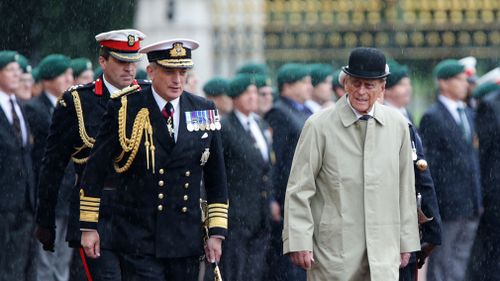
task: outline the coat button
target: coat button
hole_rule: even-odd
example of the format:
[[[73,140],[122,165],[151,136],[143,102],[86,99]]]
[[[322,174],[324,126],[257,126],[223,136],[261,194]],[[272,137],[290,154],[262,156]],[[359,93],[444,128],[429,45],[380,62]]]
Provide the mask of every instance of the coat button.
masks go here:
[[[158,205],[157,209],[159,210],[157,211],[162,211],[163,210],[163,206],[162,205]]]
[[[264,175],[262,178],[263,181],[266,182],[268,181],[268,176]]]
[[[188,209],[186,208],[188,207],[183,207],[182,210],[183,213],[186,213]]]
[[[159,172],[160,174],[164,174],[164,169],[160,169]]]
[[[162,180],[161,179],[158,183],[158,184],[160,187],[164,186],[164,181]]]
[[[189,183],[185,183],[184,186],[184,188],[187,188],[185,189],[189,188]]]
[[[184,195],[183,199],[185,200],[183,201],[187,201],[188,199],[188,195]]]
[[[186,171],[185,174],[186,177],[188,177],[192,174],[191,173],[190,171]]]
[[[159,199],[163,199],[164,198],[164,194],[163,193],[159,193],[158,196]]]

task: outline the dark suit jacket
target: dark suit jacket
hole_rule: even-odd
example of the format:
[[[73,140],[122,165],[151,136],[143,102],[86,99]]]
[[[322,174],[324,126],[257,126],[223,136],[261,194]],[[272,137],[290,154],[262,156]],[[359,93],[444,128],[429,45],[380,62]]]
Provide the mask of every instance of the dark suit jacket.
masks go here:
[[[303,127],[305,122],[309,115],[295,108],[288,99],[280,97],[275,103],[272,108],[265,116],[265,120],[268,122],[272,129],[273,141],[273,147],[276,158],[275,168],[273,174],[273,185],[275,198],[282,208],[283,210],[284,199],[289,175],[295,149]]]
[[[209,208],[212,204],[227,205],[227,192],[226,179],[220,131],[188,131],[186,125],[185,111],[214,110],[216,105],[206,99],[184,92],[179,99],[180,115],[178,137],[175,146],[169,135],[166,123],[154,98],[150,86],[144,90],[127,95],[128,104],[126,114],[126,123],[127,137],[130,137],[134,120],[141,109],[148,109],[153,133],[153,143],[155,147],[155,170],[147,166],[146,152],[143,136],[137,153],[129,169],[118,175],[116,196],[110,208],[113,213],[111,228],[112,249],[119,252],[144,254],[164,258],[200,256],[203,251],[200,203],[200,184],[203,175]],[[81,205],[87,200],[95,201],[100,198],[109,163],[118,157],[122,150],[119,140],[118,129],[118,113],[122,105],[121,97],[110,101],[107,112],[103,118],[102,125],[85,171],[81,186]],[[223,227],[214,227],[209,229],[210,235],[226,235],[227,229]],[[97,223],[81,218],[80,223],[81,228],[96,228]],[[210,150],[208,161],[202,166],[200,161],[203,151]]]
[[[35,183],[38,183],[39,174],[43,155],[45,149],[54,107],[47,96],[47,93],[43,92],[40,96],[34,98],[25,104],[25,110],[27,119],[31,129],[33,140],[33,144],[32,155],[35,179]],[[66,169],[59,193],[57,203],[56,214],[59,216],[67,216],[69,213],[69,205],[71,190],[75,181],[74,168],[71,163]]]
[[[269,161],[265,161],[259,149],[255,147],[248,132],[244,128],[236,115],[233,111],[223,118],[221,134],[224,151],[224,158],[227,178],[229,201],[231,206],[235,206],[229,214],[229,225],[231,229],[241,228],[256,233],[269,227],[270,214],[269,209],[269,201],[268,197],[271,191],[271,158],[269,153]],[[267,122],[259,118],[257,121],[268,147],[268,151],[271,152],[271,141]]]
[[[473,146],[473,139],[465,140],[461,131],[455,120],[444,104],[439,101],[430,107],[423,117],[420,124],[420,131],[426,155],[432,175],[443,222],[463,218],[470,218],[477,217],[480,206],[480,194],[479,167],[477,151]],[[473,113],[467,108],[465,111],[468,121],[471,128],[472,136],[475,134]]]
[[[19,212],[25,210],[34,211],[35,204],[33,170],[31,156],[30,130],[26,115],[23,110],[24,119],[27,127],[28,137],[28,143],[23,145],[17,140],[12,126],[8,120],[2,108],[0,106],[0,199],[0,212]]]

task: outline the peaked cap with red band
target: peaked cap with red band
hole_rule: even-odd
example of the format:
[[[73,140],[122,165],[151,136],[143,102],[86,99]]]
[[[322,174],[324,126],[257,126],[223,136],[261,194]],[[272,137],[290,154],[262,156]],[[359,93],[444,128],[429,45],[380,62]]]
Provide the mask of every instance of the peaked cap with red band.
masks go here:
[[[106,48],[111,56],[121,61],[130,62],[137,62],[141,60],[143,55],[138,52],[140,48],[140,43],[146,36],[141,32],[137,30],[131,29],[124,29],[120,30],[115,30],[99,34],[95,36],[96,40],[102,48]]]

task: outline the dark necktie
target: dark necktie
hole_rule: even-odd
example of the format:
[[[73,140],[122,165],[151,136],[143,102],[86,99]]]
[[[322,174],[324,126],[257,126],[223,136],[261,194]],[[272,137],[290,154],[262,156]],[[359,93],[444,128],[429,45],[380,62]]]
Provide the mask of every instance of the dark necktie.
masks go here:
[[[15,109],[15,103],[13,99],[10,99],[11,108],[12,116],[12,124],[14,131],[16,139],[22,144],[22,134],[20,120]]]
[[[169,101],[165,106],[162,111],[162,114],[166,120],[169,134],[172,139],[174,139],[174,110],[173,106]]]
[[[360,117],[359,120],[367,121],[371,118],[373,117],[370,115],[364,115]]]
[[[258,148],[257,145],[257,143],[254,135],[251,130],[250,125],[251,127],[250,121],[247,121],[247,126],[246,130],[253,145]]]
[[[465,114],[464,108],[458,107],[457,109],[459,116],[459,120],[460,118],[459,124],[458,124],[464,137],[467,142],[470,142],[470,135],[468,124],[467,118]]]

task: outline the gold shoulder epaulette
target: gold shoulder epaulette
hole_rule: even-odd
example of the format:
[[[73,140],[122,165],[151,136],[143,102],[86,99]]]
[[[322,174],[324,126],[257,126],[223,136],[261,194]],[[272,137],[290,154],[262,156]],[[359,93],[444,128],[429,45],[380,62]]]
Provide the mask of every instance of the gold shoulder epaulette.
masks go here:
[[[111,98],[114,99],[136,92],[138,92],[138,89],[141,87],[138,85],[133,85],[125,88],[120,91],[116,92],[111,95]]]

